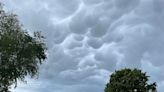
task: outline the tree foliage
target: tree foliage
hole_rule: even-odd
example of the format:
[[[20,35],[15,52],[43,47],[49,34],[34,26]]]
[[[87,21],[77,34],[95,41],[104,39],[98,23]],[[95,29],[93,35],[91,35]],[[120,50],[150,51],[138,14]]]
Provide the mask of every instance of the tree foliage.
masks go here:
[[[137,69],[123,69],[121,70],[115,71],[115,73],[114,73],[110,76],[110,80],[109,83],[107,83],[105,90],[105,92],[156,92],[156,83],[149,84],[147,83],[148,81],[149,76],[147,76],[145,72],[144,74],[141,70]]]
[[[43,36],[41,36],[39,32],[35,32],[33,36],[29,35],[23,28],[21,24],[20,24],[16,15],[12,13],[6,13],[3,9],[1,3],[0,6],[0,92],[9,92],[10,87],[14,84],[17,85],[17,81],[19,80],[21,81],[25,81],[25,76],[30,75],[28,76],[35,77],[38,73],[39,64],[41,64],[46,58],[46,53],[45,55],[46,48],[43,40]]]

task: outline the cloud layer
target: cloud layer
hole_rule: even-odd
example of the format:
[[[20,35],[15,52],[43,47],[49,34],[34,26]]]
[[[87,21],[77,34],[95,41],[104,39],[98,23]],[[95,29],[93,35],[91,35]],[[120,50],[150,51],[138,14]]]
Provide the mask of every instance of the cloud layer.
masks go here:
[[[30,31],[34,31],[41,30],[47,38],[46,42],[49,49],[47,62],[42,65],[40,69],[40,76],[38,80],[31,80],[33,83],[16,88],[14,92],[24,92],[28,89],[28,92],[86,92],[103,92],[105,85],[109,78],[109,74],[110,74],[116,69],[127,67],[136,67],[142,69],[146,72],[151,76],[151,81],[156,81],[158,84],[158,92],[163,92],[164,80],[164,74],[162,73],[164,68],[164,64],[163,60],[164,50],[163,43],[164,45],[164,21],[163,23],[164,17],[164,0],[70,0],[48,0],[44,1],[40,0],[30,0],[26,1],[16,0],[3,0],[6,9],[10,11],[14,11],[18,16],[24,27]],[[33,86],[30,84],[35,84],[36,83],[41,86]]]

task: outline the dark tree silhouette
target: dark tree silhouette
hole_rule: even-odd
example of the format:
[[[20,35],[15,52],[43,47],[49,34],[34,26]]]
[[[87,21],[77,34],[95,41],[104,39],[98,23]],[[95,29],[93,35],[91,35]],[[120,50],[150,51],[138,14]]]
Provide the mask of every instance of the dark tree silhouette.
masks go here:
[[[32,78],[38,75],[38,71],[39,65],[40,64],[46,59],[46,53],[45,55],[46,48],[45,44],[43,40],[43,36],[41,36],[39,32],[35,32],[33,36],[29,35],[23,28],[19,22],[16,15],[14,14],[5,12],[2,7],[2,4],[0,4],[0,92],[9,92],[11,85],[15,84],[15,88],[18,80],[23,81],[25,81],[25,76],[29,75]]]
[[[110,76],[110,80],[109,83],[107,83],[105,90],[105,92],[156,92],[156,83],[148,84],[147,81],[148,83],[148,79],[149,75],[148,77],[145,72],[144,74],[141,70],[137,69],[124,69],[116,71]]]

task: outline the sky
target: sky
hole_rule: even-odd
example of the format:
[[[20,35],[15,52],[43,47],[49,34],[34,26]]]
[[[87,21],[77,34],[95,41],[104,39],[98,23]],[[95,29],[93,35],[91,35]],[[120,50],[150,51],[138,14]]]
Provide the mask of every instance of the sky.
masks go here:
[[[45,42],[46,42],[48,49],[47,53],[48,57],[45,63],[40,66],[39,79],[27,79],[27,84],[19,83],[17,89],[11,89],[15,92],[104,92],[105,85],[109,80],[109,75],[116,70],[124,68],[137,68],[141,69],[145,72],[150,76],[150,82],[157,82],[158,88],[158,92],[164,92],[164,72],[163,74],[164,66],[164,5],[164,0],[0,0],[4,3],[4,7],[7,11],[16,13],[18,17],[24,28],[28,30],[30,34],[35,31],[41,31],[46,38]]]

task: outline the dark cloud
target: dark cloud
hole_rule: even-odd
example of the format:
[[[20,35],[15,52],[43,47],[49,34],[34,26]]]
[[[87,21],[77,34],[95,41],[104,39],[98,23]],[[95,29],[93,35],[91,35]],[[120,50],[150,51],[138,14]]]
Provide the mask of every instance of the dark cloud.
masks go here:
[[[5,9],[15,12],[20,20],[23,24],[25,28],[29,29],[29,32],[34,31],[41,30],[46,37],[46,41],[48,48],[48,57],[47,62],[42,65],[40,69],[40,75],[39,79],[34,81],[40,82],[40,84],[45,86],[36,86],[32,88],[28,85],[20,87],[19,86],[24,84],[19,85],[15,92],[24,92],[28,89],[28,92],[77,92],[89,92],[93,91],[95,92],[99,92],[103,91],[106,83],[109,78],[108,75],[112,73],[115,69],[119,69],[125,67],[136,67],[142,69],[146,72],[151,76],[151,81],[157,81],[158,85],[158,92],[163,92],[164,80],[164,74],[162,74],[164,67],[163,59],[164,49],[163,45],[164,43],[164,31],[163,33],[164,25],[164,5],[163,7],[164,1],[162,0],[70,0],[49,0],[45,1],[37,0],[30,0],[26,1],[16,0],[13,1],[9,0],[2,0],[5,4]]]

